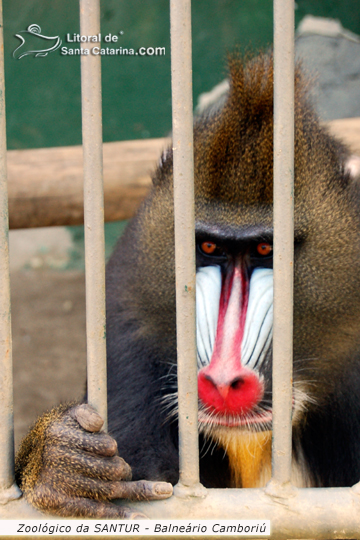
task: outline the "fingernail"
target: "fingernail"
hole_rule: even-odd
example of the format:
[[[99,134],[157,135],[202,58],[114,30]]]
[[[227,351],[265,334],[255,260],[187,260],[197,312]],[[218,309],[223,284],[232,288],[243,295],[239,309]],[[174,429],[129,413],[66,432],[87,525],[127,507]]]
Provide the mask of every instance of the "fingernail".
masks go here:
[[[101,427],[102,427],[104,422],[100,415],[96,412],[85,408],[81,406],[75,410],[75,415],[76,419],[82,427],[86,430],[90,432],[96,432],[100,431]]]
[[[168,495],[170,496],[173,492],[173,486],[169,483],[158,483],[160,484],[156,484],[154,488],[154,491],[156,495]]]

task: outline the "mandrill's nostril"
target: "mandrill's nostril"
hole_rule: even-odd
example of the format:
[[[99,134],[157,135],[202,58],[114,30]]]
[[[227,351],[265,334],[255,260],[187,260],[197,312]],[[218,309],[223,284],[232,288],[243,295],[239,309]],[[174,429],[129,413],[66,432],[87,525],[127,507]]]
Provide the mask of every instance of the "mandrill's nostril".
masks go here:
[[[230,384],[230,388],[234,390],[240,390],[242,386],[243,386],[245,381],[243,377],[236,377]]]

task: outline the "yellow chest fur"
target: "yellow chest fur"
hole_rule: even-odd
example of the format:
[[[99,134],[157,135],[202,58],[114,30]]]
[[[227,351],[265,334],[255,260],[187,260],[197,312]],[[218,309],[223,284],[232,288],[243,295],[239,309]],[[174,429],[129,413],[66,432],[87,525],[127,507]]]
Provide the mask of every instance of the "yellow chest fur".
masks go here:
[[[270,431],[256,433],[244,431],[234,433],[222,432],[218,437],[220,445],[226,450],[232,475],[232,481],[233,487],[241,487],[245,488],[256,487],[262,487],[268,482],[271,476],[271,454],[272,432]]]
[[[270,481],[271,477],[272,437],[272,431],[260,432],[222,430],[216,433],[216,438],[218,442],[226,451],[232,476],[232,483],[231,487],[242,488],[252,488],[263,487]],[[297,487],[312,487],[312,482],[304,459],[300,453],[297,462],[292,462],[291,480],[292,484]]]

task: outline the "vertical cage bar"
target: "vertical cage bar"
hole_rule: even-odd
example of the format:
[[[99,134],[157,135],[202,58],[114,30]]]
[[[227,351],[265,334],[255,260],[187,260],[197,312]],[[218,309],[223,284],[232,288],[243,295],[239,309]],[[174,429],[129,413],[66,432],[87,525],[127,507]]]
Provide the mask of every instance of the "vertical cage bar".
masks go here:
[[[14,483],[14,438],[13,415],[13,392],[12,359],[11,315],[10,294],[9,259],[8,234],[9,227],[8,212],[8,202],[6,156],[6,129],[5,104],[4,57],[2,3],[0,1],[0,131],[0,195],[1,199],[0,214],[1,223],[0,234],[0,357],[1,364],[0,375],[0,423],[1,427],[0,436],[1,453],[0,464],[0,491],[8,488]]]
[[[84,170],[84,212],[85,246],[86,298],[87,371],[88,401],[100,414],[107,422],[107,389],[106,366],[106,332],[105,309],[105,266],[104,221],[103,168],[102,145],[102,113],[101,90],[101,56],[92,54],[92,47],[99,44],[96,42],[86,42],[81,46],[90,50],[90,55],[81,55],[82,130]],[[100,34],[100,0],[80,0],[80,35],[93,36]]]
[[[273,415],[273,478],[276,484],[283,485],[291,481],[292,431],[291,425],[292,391],[293,322],[293,270],[294,248],[294,4],[293,0],[274,0],[274,318],[273,341]]]
[[[193,181],[194,172],[193,151],[192,56],[191,23],[191,0],[170,0],[172,96],[172,116],[173,136],[175,247],[177,336],[178,372],[179,430],[180,474],[179,484],[188,487],[195,486],[199,481],[198,442],[198,412],[195,307],[195,287],[196,283],[195,254],[194,186]]]
[[[0,505],[21,496],[21,492],[15,483],[14,474],[14,432],[12,345],[11,320],[10,285],[9,264],[9,244],[8,239],[9,229],[7,175],[6,150],[7,152],[6,137],[5,91],[3,20],[2,1],[0,0],[0,423],[1,427],[0,434]]]

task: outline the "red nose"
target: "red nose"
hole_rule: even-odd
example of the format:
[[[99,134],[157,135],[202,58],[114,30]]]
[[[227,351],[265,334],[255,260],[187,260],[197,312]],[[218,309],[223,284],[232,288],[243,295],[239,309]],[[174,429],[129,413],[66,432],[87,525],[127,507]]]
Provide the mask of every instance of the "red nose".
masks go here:
[[[205,406],[216,412],[232,414],[245,414],[253,408],[261,399],[263,395],[263,386],[257,374],[247,368],[239,366],[239,369],[232,373],[230,380],[222,380],[223,378],[216,375],[209,365],[199,371],[198,378],[198,385],[199,397]]]

